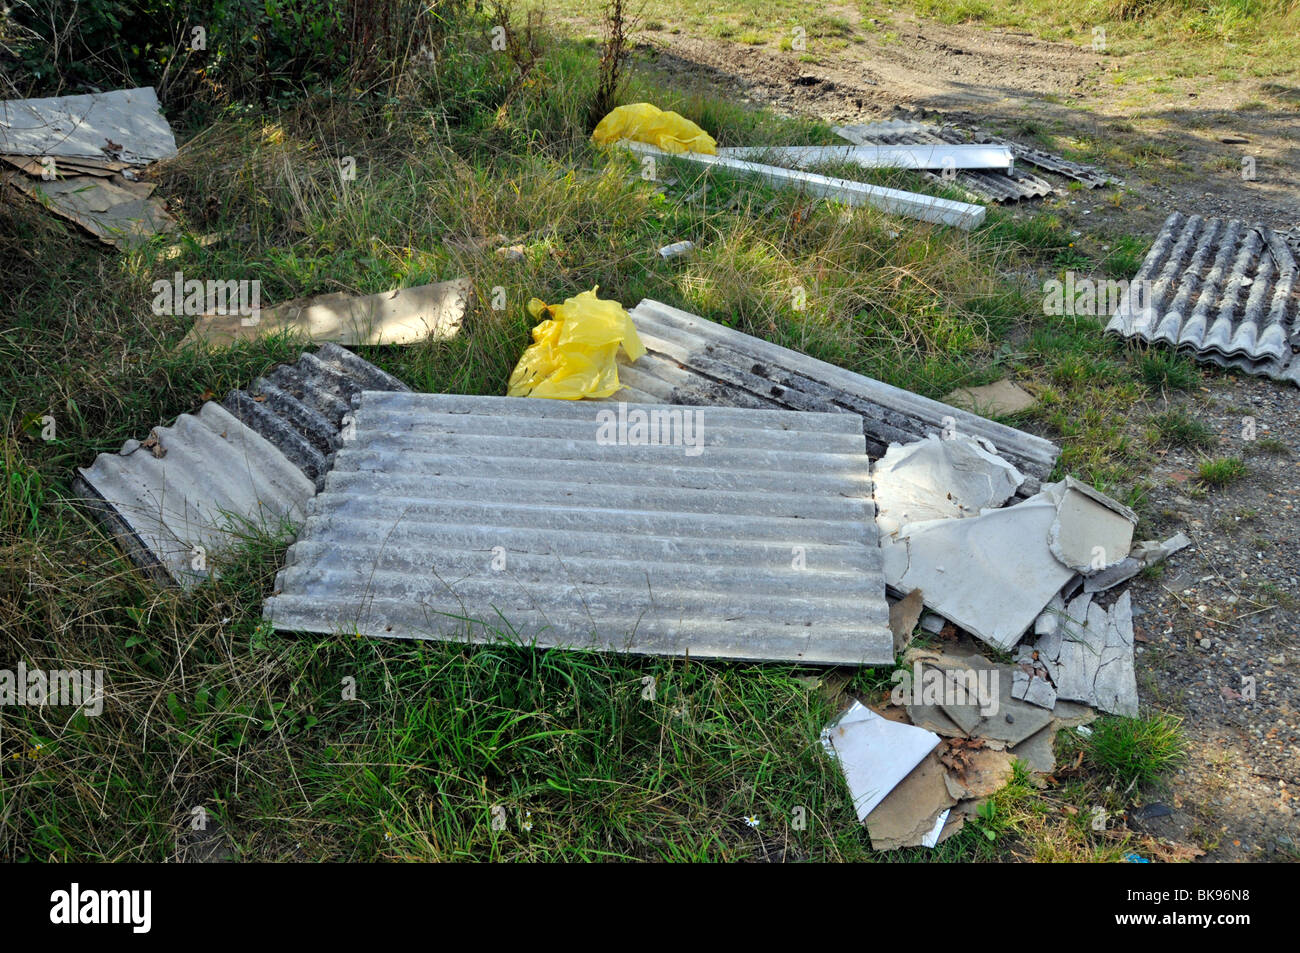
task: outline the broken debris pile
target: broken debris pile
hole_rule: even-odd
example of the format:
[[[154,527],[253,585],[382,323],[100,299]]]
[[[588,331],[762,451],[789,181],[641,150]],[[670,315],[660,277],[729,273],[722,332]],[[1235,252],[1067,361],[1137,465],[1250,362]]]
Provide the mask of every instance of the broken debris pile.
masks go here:
[[[152,87],[42,99],[0,101],[0,159],[11,171],[1,173],[5,182],[83,228],[107,244],[126,247],[172,227],[174,223],[153,194],[156,185],[139,179],[135,169],[176,154],[176,144]]]
[[[1015,497],[1026,479],[988,440],[948,431],[903,444],[893,443],[872,469],[885,577],[891,590],[908,594],[891,606],[891,628],[905,665],[894,673],[893,707],[870,719],[858,702],[828,727],[822,739],[838,762],[875,848],[934,846],[957,829],[1009,777],[1014,758],[1041,773],[1053,771],[1055,731],[1091,720],[1097,710],[1134,717],[1138,712],[1131,597],[1126,590],[1113,599],[1109,592],[1144,568],[1188,545],[1181,534],[1163,543],[1131,543],[1136,516],[1125,506],[1071,478],[1045,485],[1026,500]],[[935,649],[909,645],[923,606],[947,621],[940,634],[958,643]],[[1004,652],[1018,650],[1013,664],[987,660],[959,629]],[[1019,644],[1032,629],[1034,644]]]

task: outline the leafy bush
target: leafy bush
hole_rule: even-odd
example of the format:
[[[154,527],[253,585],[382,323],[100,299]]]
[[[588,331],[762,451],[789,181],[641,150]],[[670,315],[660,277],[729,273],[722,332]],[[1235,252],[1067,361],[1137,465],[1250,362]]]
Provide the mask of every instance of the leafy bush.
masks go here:
[[[0,80],[12,96],[50,95],[127,86],[155,85],[166,102],[201,92],[220,100],[278,100],[328,84],[336,78],[371,80],[433,42],[445,25],[478,0],[453,0],[193,0],[27,0],[0,17]]]

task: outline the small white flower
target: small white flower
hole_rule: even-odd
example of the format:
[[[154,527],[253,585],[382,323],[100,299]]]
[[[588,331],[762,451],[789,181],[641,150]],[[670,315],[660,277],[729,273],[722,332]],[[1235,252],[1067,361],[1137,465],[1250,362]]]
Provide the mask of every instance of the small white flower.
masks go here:
[[[758,816],[747,816],[743,819],[747,825],[752,828],[758,828],[760,824],[760,820]]]

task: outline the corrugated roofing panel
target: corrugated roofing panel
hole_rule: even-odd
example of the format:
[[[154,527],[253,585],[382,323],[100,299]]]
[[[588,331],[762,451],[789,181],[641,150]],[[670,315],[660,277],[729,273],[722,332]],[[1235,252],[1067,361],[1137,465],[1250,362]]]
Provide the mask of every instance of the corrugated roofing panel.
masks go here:
[[[197,416],[181,415],[172,427],[155,428],[156,449],[130,439],[117,454],[101,453],[90,468],[79,469],[73,488],[138,565],[163,582],[192,583],[208,573],[195,569],[194,546],[203,546],[206,558],[224,548],[241,527],[278,530],[285,520],[296,521],[303,516],[302,505],[323,485],[351,399],[365,389],[408,390],[401,382],[343,348],[327,343],[314,354],[303,354],[296,365],[280,365],[245,391],[233,390],[222,405],[206,403]]]
[[[1297,325],[1297,261],[1282,235],[1267,227],[1174,212],[1167,220],[1107,326],[1107,334],[1169,345],[1194,354],[1198,360],[1300,384],[1300,360],[1295,359],[1300,337]]]
[[[1036,492],[1036,482],[1049,476],[1060,450],[1052,442],[951,406],[897,388],[646,298],[630,313],[648,353],[633,364],[620,365],[619,378],[625,387],[608,400],[634,400],[689,405],[710,405],[860,414],[870,456],[879,458],[891,442],[906,443],[931,433],[958,432],[985,438],[1022,471],[1032,477],[1025,492]]]
[[[964,170],[958,169],[947,180],[942,173],[922,173],[937,181],[946,182],[951,181],[972,192],[989,200],[1001,203],[1045,196],[1055,191],[1053,184],[1022,170],[1014,169],[1007,171]],[[908,121],[892,120],[873,124],[833,127],[836,133],[851,142],[867,145],[918,145],[965,142],[961,136],[952,131]]]
[[[78,470],[77,489],[118,533],[125,531],[127,549],[142,567],[180,582],[190,582],[208,574],[203,564],[243,531],[278,531],[285,522],[302,518],[302,507],[314,493],[313,483],[271,444],[216,403],[207,402],[197,415],[182,414],[171,427],[153,428],[152,448],[130,440],[118,454],[100,454],[91,467]]]
[[[853,415],[443,395],[366,392],[355,414],[355,438],[342,447],[263,610],[278,629],[317,632],[353,631],[371,636],[486,641],[509,639],[540,646],[835,664],[883,664],[893,660],[862,422]],[[659,442],[638,443],[638,419],[661,423]]]

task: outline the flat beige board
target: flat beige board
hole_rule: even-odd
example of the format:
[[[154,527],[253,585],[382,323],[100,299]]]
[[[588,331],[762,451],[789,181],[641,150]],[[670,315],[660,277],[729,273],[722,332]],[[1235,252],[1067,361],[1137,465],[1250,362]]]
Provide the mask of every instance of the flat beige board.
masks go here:
[[[958,407],[989,416],[999,416],[1015,413],[1030,408],[1037,402],[1035,397],[1009,380],[1004,379],[992,384],[978,387],[957,389],[943,397],[942,401]]]
[[[8,181],[59,215],[73,221],[106,243],[122,247],[143,241],[157,233],[171,228],[174,223],[160,203],[148,197],[155,187],[152,183],[131,182],[118,176],[108,179],[84,176],[46,181],[10,174]]]
[[[913,632],[923,609],[923,592],[918,588],[890,606],[889,623],[894,640],[894,653],[900,653],[906,649],[910,643]]]
[[[306,337],[315,343],[331,342],[346,346],[369,345],[407,345],[428,339],[443,340],[454,337],[461,327],[472,286],[468,277],[455,280],[361,296],[338,293],[290,301],[262,311],[256,324],[245,325],[246,317],[239,314],[211,314],[200,316],[181,345],[185,346],[202,341],[211,346],[227,346],[239,340],[252,340],[264,335],[286,332]]]
[[[958,801],[949,792],[946,780],[946,771],[935,754],[931,753],[878,803],[865,820],[874,850],[885,850],[903,847],[921,846],[924,841],[937,839],[936,822]]]

